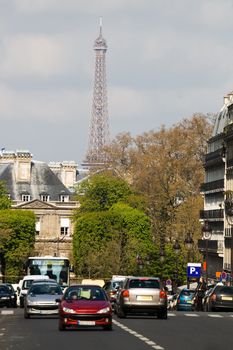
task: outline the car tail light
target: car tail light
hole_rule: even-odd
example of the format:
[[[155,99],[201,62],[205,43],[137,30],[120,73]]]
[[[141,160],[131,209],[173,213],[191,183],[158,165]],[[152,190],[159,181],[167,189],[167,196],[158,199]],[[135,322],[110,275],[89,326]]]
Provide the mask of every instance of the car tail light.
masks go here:
[[[129,291],[127,290],[123,290],[122,292],[122,296],[125,297],[129,297]]]
[[[213,301],[216,301],[217,297],[218,296],[214,293],[213,293],[210,298],[212,302]]]
[[[167,295],[165,291],[161,290],[159,295],[160,299],[166,299],[167,297]]]
[[[116,294],[116,291],[111,291],[110,294],[111,296]]]

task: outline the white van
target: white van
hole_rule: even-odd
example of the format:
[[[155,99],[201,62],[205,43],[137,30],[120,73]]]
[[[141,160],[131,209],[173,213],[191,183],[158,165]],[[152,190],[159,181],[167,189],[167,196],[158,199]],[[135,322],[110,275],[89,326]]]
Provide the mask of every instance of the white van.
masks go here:
[[[27,293],[27,292],[31,285],[34,280],[48,280],[49,278],[49,276],[45,275],[28,275],[24,277],[23,280],[20,280],[19,285],[19,304],[22,309],[24,306],[24,298]]]

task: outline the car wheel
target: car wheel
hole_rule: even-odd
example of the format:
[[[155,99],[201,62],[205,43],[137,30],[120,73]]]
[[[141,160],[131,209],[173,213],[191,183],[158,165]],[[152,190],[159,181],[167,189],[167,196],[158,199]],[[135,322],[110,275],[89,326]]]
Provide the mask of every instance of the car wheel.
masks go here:
[[[65,325],[60,321],[59,322],[59,331],[65,331],[66,329]]]
[[[163,310],[165,311],[159,311],[158,316],[157,315],[158,319],[167,319],[167,310]]]
[[[117,317],[121,318],[125,318],[126,316],[126,314],[120,306],[119,305],[116,312],[117,316]]]
[[[103,326],[103,329],[107,331],[112,331],[112,324],[108,325]]]

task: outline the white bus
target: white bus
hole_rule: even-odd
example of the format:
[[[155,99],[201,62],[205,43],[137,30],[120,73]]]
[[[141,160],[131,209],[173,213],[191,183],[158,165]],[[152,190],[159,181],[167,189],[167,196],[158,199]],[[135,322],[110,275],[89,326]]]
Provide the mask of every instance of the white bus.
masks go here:
[[[27,275],[41,275],[42,279],[45,275],[52,279],[56,280],[59,284],[65,286],[69,285],[70,279],[70,264],[69,259],[65,257],[41,256],[32,256],[34,257],[29,257],[27,261]]]

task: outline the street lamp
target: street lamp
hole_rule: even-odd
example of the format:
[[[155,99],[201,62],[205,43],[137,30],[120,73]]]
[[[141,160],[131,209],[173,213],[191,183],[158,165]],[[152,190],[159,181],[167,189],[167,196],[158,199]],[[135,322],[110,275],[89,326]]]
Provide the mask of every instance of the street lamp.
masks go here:
[[[139,271],[143,268],[143,262],[142,258],[138,253],[136,257],[136,261],[138,268],[138,272],[140,275]]]
[[[205,221],[203,226],[202,228],[203,238],[206,242],[205,246],[206,256],[206,286],[208,283],[208,242],[211,237],[212,233],[212,228],[210,226],[209,221]]]
[[[187,256],[187,260],[189,261],[187,261],[189,264],[190,257],[190,253],[193,246],[194,242],[189,232],[186,238],[185,237],[184,243],[188,253]],[[188,274],[187,276],[187,288],[189,289],[190,286]]]
[[[173,245],[173,249],[176,255],[178,256],[181,250],[181,247],[177,239],[176,239],[174,244]],[[174,278],[175,282],[175,290],[176,292],[178,277],[178,259],[176,259],[176,265],[175,280]],[[174,287],[173,285],[173,289],[174,291]]]

